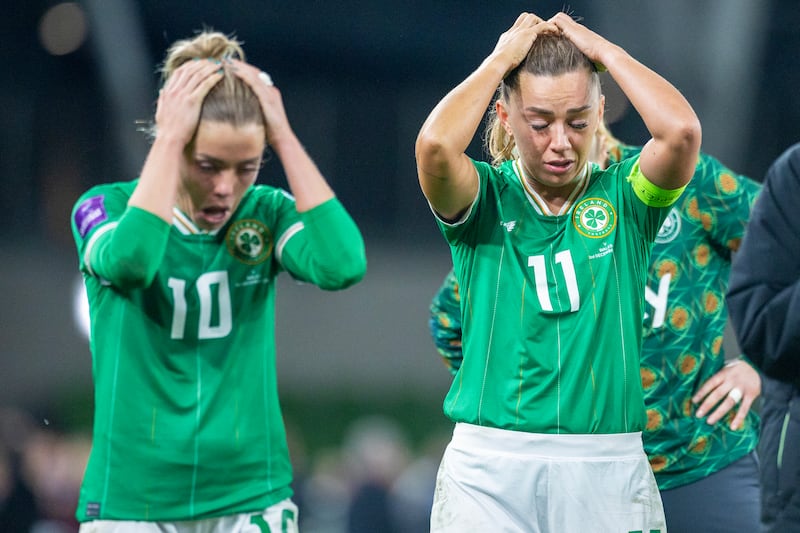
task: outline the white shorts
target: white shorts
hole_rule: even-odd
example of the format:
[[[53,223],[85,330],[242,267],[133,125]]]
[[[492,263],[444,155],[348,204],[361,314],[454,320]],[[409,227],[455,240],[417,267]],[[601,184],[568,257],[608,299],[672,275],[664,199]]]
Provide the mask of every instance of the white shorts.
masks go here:
[[[584,435],[558,435],[525,433],[460,423],[455,426],[453,437],[446,449],[438,472],[431,518],[431,532],[441,533],[496,532],[553,533],[588,531],[595,533],[666,532],[664,513],[655,479],[643,448],[640,433]]]
[[[298,513],[298,508],[290,499],[286,499],[273,505],[261,512],[236,514],[202,520],[169,522],[98,520],[82,523],[78,533],[298,533],[297,517]]]

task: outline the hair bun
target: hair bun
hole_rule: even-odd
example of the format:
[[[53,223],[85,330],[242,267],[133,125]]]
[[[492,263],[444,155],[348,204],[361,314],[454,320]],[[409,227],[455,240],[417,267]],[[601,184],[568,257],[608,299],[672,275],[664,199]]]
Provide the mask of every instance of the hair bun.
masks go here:
[[[229,59],[238,59],[244,61],[245,57],[241,42],[234,37],[226,35],[220,32],[209,30],[200,31],[194,38],[176,41],[168,50],[161,72],[164,82],[178,68],[185,63],[194,59],[214,59],[218,60]]]

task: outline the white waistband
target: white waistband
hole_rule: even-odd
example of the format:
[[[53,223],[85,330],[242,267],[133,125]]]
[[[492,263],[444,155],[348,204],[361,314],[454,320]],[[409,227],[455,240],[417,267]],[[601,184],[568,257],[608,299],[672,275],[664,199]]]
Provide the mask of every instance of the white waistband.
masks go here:
[[[506,454],[561,458],[607,458],[640,457],[644,454],[641,432],[609,434],[553,434],[531,433],[480,426],[466,423],[456,423],[454,430],[451,446],[462,447],[472,450],[481,449],[498,453]]]

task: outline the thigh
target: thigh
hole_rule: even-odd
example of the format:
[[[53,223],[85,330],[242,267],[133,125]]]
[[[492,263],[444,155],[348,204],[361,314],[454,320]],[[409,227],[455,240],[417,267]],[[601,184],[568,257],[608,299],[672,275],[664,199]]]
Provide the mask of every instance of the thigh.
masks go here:
[[[597,460],[524,457],[494,453],[477,452],[448,446],[438,473],[431,518],[431,532],[442,533],[492,532],[515,533],[541,533],[585,531],[588,523],[596,533],[615,533],[631,531],[666,531],[660,497],[651,468],[643,451],[639,456]]]
[[[760,527],[760,494],[758,458],[754,452],[721,470],[693,483],[672,489],[664,490],[661,494],[667,522],[668,532],[673,533],[692,533],[700,531],[707,533],[728,533],[733,531],[758,532]]]
[[[541,479],[535,467],[520,458],[511,457],[456,448],[451,445],[446,448],[438,471],[431,515],[431,533],[484,533],[488,531],[499,533],[543,533],[529,515],[535,512],[536,505],[528,503],[535,500],[537,479]]]
[[[613,533],[638,531],[663,533],[667,531],[659,492],[649,463],[642,451],[641,457],[626,457],[577,461],[557,462],[551,465],[549,476],[550,491],[548,509],[548,532],[561,532],[584,531],[587,524],[591,524],[591,531],[599,533]]]

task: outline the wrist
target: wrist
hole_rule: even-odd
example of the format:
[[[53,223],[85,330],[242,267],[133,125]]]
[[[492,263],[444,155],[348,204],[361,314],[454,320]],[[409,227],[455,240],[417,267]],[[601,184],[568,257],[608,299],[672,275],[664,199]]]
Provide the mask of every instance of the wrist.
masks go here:
[[[500,52],[495,51],[486,58],[481,64],[477,70],[489,73],[496,79],[496,86],[520,63],[513,61]]]

